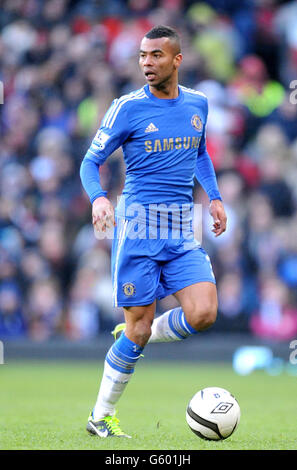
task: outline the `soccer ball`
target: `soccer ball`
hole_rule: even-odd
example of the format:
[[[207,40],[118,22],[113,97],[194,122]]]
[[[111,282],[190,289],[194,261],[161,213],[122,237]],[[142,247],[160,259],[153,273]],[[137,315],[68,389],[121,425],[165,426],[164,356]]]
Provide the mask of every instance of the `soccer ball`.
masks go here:
[[[208,387],[199,391],[193,396],[188,405],[186,412],[186,420],[191,430],[198,436],[203,439],[210,440],[222,440],[228,438],[235,430],[238,426],[240,419],[240,408],[238,403],[234,396],[228,391],[222,388],[216,387]]]

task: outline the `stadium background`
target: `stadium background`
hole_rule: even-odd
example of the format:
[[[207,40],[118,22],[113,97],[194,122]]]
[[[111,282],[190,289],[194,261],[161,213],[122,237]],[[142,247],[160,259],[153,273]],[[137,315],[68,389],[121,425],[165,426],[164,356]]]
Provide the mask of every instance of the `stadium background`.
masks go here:
[[[0,105],[0,154],[1,182],[0,205],[0,337],[7,351],[20,357],[26,350],[51,355],[49,344],[58,344],[73,357],[98,357],[98,347],[105,351],[107,334],[122,317],[121,309],[111,309],[110,240],[97,241],[93,235],[90,204],[82,189],[79,177],[80,163],[111,100],[143,85],[137,62],[139,40],[153,25],[164,24],[176,27],[181,34],[184,57],[179,80],[182,84],[203,91],[209,98],[208,149],[215,167],[228,218],[228,231],[217,240],[211,235],[207,196],[195,185],[195,202],[204,204],[203,245],[210,255],[218,283],[219,313],[217,324],[201,338],[206,344],[210,335],[216,335],[211,357],[231,347],[224,338],[232,334],[238,347],[243,341],[255,344],[283,345],[288,356],[288,343],[297,336],[297,106],[290,83],[297,78],[297,2],[266,0],[212,0],[201,2],[182,0],[46,0],[9,0],[0,2],[0,79],[4,85],[4,103]],[[123,186],[124,170],[120,149],[110,157],[102,168],[102,182],[113,202]],[[172,297],[158,303],[158,314],[176,305]],[[190,339],[186,350],[191,358],[195,345]],[[77,344],[89,345],[87,349],[75,349]]]

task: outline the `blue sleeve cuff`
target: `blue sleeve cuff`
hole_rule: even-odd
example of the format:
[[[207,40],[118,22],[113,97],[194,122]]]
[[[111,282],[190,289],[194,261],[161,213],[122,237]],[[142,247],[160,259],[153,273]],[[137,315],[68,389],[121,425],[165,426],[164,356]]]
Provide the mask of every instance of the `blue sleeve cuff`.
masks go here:
[[[107,196],[107,192],[106,191],[102,191],[97,193],[96,193],[90,196],[89,196],[91,204],[92,203],[98,198],[101,197],[105,197]]]
[[[222,202],[222,198],[219,191],[214,190],[212,191],[208,194],[208,196],[210,201],[215,200],[221,200]]]

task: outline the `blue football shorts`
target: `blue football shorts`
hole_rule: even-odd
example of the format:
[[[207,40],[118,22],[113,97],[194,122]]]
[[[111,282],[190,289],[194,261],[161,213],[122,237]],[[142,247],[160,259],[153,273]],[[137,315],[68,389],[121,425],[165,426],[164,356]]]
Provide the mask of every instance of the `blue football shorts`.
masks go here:
[[[182,235],[177,238],[170,237],[170,230],[167,238],[162,239],[149,238],[149,236],[135,236],[135,227],[133,221],[118,217],[113,240],[111,261],[113,292],[113,303],[114,307],[125,306],[140,306],[152,304],[156,298],[161,299],[190,285],[205,281],[215,283],[215,278],[209,257],[205,251],[195,239],[193,233],[188,233],[186,237]]]

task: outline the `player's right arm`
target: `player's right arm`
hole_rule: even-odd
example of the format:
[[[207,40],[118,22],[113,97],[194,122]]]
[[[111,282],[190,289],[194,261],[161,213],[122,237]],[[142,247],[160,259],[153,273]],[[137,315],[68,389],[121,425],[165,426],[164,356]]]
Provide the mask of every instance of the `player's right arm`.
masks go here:
[[[94,138],[81,164],[80,171],[81,182],[89,198],[92,205],[92,221],[94,226],[99,232],[104,231],[115,224],[114,211],[113,205],[106,197],[106,193],[101,186],[100,179],[100,167],[111,154],[128,138],[129,132],[126,111],[123,101],[115,99],[103,119],[101,125]]]

